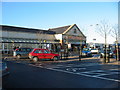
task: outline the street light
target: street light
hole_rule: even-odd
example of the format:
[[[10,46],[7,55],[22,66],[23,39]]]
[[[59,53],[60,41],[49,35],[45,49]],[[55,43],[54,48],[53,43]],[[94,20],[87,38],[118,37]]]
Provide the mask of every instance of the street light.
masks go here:
[[[118,41],[116,39],[116,61],[120,60],[119,59],[119,54],[118,45]]]
[[[81,61],[82,53],[82,47],[83,41],[81,41],[80,45],[79,56],[79,61]]]
[[[95,38],[93,39],[94,43],[94,50],[96,46],[95,47],[95,43],[96,39]]]

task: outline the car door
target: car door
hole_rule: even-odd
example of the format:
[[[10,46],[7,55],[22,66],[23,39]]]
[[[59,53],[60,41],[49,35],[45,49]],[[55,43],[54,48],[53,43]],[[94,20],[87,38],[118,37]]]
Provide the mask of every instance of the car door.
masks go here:
[[[30,48],[26,48],[26,56],[29,56],[29,53],[33,50]]]
[[[34,52],[34,56],[36,56],[40,59],[43,59],[44,57],[43,51],[41,50],[35,50]]]
[[[20,50],[20,54],[22,57],[26,57],[26,49],[25,48],[21,48]]]
[[[52,53],[48,50],[43,50],[45,60],[46,59],[51,59],[53,57]]]

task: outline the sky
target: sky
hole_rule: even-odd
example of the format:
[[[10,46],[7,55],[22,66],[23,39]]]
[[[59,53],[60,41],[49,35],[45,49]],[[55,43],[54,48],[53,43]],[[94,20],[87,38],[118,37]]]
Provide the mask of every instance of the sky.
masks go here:
[[[104,43],[104,38],[102,37],[96,32],[95,25],[100,23],[100,21],[105,20],[112,25],[118,24],[118,3],[116,2],[2,2],[2,22],[0,22],[3,25],[7,25],[23,27],[30,28],[44,29],[46,30],[50,28],[52,28],[69,25],[76,24],[85,35],[87,38],[87,42],[93,42],[100,43]],[[108,43],[112,43],[116,40],[110,36],[108,36]],[[95,37],[96,41],[92,41]]]

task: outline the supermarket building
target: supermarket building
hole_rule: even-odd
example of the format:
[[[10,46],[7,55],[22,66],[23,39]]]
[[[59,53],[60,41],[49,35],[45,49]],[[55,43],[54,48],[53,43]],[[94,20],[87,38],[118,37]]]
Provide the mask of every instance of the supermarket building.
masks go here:
[[[12,26],[4,25],[0,25],[1,29],[0,27],[0,49],[1,51],[5,51],[5,53],[9,53],[6,51],[12,51],[14,47],[23,47],[40,48],[45,48],[55,51],[60,51],[58,50],[62,48],[64,49],[66,44],[68,47],[69,48],[75,48],[80,46],[81,45],[85,45],[86,43],[86,37],[81,31],[76,24],[74,24],[72,25],[64,26],[55,28],[51,28],[47,30],[39,29],[27,28]]]

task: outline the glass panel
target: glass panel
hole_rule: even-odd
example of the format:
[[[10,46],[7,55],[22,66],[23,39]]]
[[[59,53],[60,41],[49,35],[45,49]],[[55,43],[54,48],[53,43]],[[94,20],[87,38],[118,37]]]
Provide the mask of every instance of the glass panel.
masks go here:
[[[33,53],[42,53],[42,50],[37,50]]]
[[[46,50],[44,50],[43,53],[50,53],[50,51]]]

